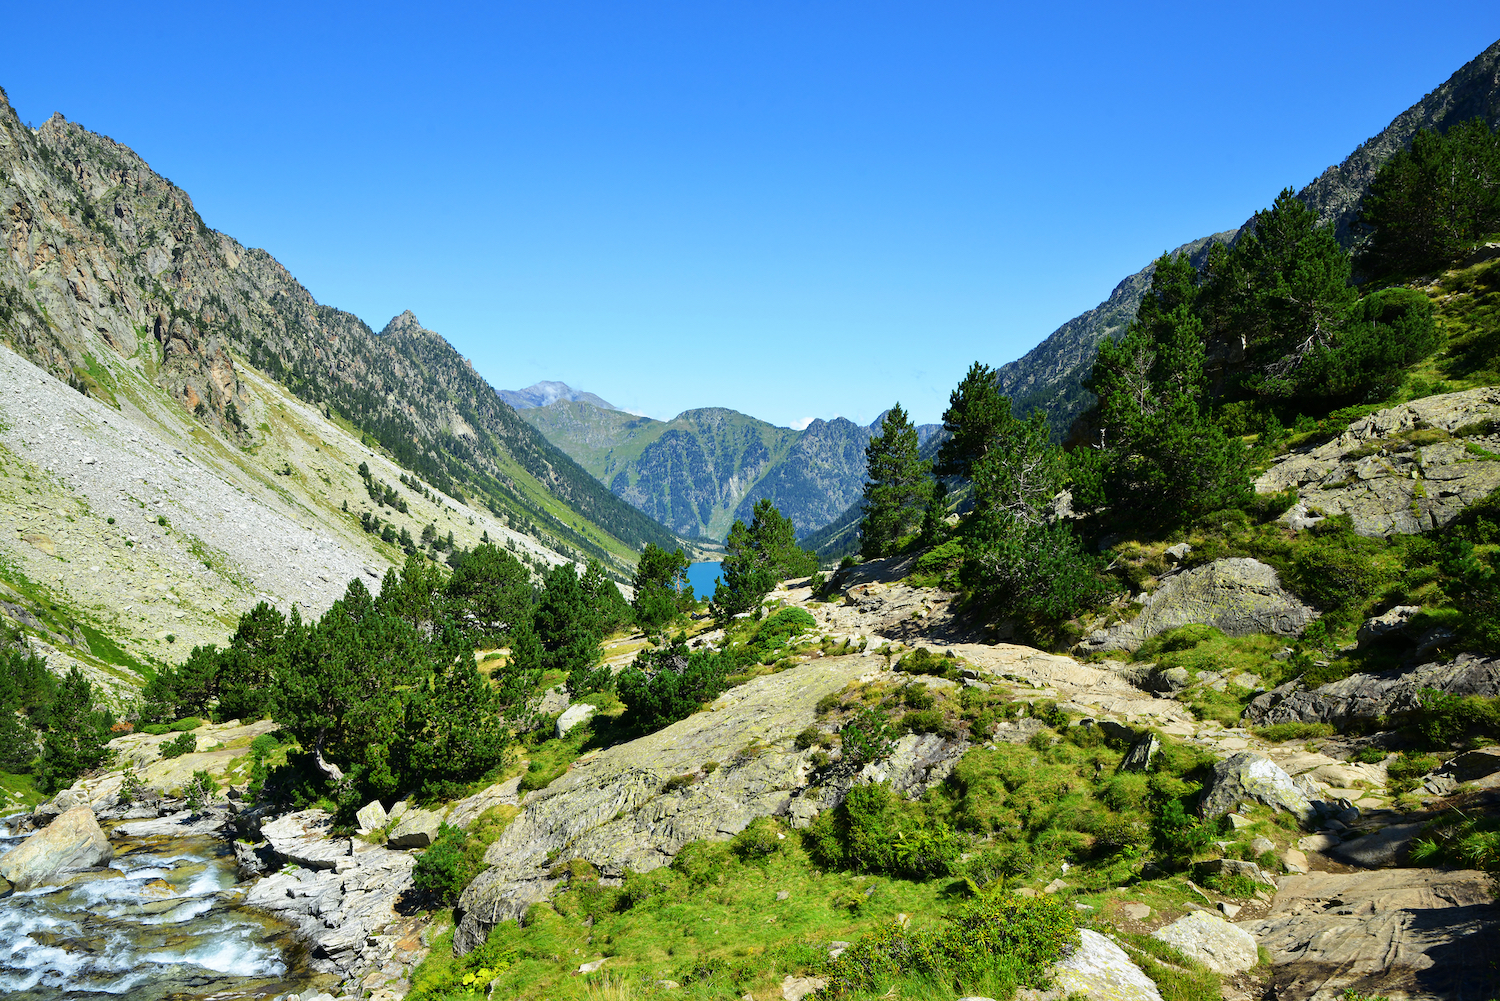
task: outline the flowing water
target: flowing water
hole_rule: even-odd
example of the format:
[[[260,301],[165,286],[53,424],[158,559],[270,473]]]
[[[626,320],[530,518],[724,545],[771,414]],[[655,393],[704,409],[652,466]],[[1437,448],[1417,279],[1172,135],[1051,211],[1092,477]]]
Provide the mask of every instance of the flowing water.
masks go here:
[[[116,854],[109,868],[79,874],[62,884],[0,896],[0,996],[15,1001],[55,1001],[114,996],[139,1001],[203,998],[253,998],[300,990],[312,979],[300,965],[301,950],[285,927],[240,906],[233,851],[225,842],[205,837],[113,839]],[[0,855],[22,841],[0,827]]]

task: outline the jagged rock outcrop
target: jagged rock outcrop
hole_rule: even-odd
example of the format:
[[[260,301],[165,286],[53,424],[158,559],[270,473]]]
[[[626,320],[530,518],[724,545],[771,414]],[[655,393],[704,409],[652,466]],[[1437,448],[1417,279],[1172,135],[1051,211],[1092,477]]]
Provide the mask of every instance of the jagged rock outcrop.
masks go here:
[[[207,227],[188,194],[155,172],[135,151],[55,115],[36,131],[25,127],[0,91],[0,217],[8,223],[0,259],[0,340],[36,366],[113,406],[126,381],[154,382],[180,405],[182,415],[246,445],[255,438],[265,408],[235,366],[237,356],[401,452],[405,464],[444,491],[481,490],[463,464],[519,493],[548,492],[634,549],[647,540],[674,549],[671,533],[619,500],[521,419],[449,344],[404,312],[378,334],[357,317],[318,303],[274,258]],[[566,520],[555,520],[547,530],[591,551],[596,548]],[[537,515],[501,491],[490,496],[514,515]],[[461,448],[439,444],[451,435]]]
[[[1275,998],[1291,1001],[1339,997],[1347,989],[1366,997],[1449,998],[1491,998],[1500,991],[1500,907],[1496,907],[1488,875],[1475,871],[1446,871],[1412,868],[1349,873],[1316,872],[1284,878],[1266,917],[1239,924],[1272,954],[1271,990]]]
[[[554,865],[578,857],[594,863],[607,878],[660,867],[690,840],[731,838],[758,816],[782,815],[799,825],[840,800],[857,775],[834,767],[827,776],[815,773],[811,752],[796,749],[793,737],[814,721],[816,701],[862,676],[878,674],[880,664],[862,656],[824,658],[733,688],[703,711],[652,734],[580,759],[566,775],[526,797],[523,810],[485,855],[486,868],[460,899],[455,947],[462,952],[476,947],[496,923],[520,917],[531,903],[547,898],[558,882],[549,874]],[[868,770],[862,780],[886,779],[911,796],[946,776],[967,743],[911,734],[899,741],[891,758]]]
[[[1257,491],[1265,493],[1297,489],[1302,504],[1283,517],[1305,525],[1322,515],[1348,514],[1358,534],[1370,536],[1417,533],[1448,525],[1469,505],[1500,487],[1500,422],[1500,388],[1490,387],[1424,398],[1376,412],[1351,424],[1342,435],[1317,447],[1280,457],[1254,484]]]
[[[0,875],[22,892],[53,881],[59,876],[72,871],[98,866],[112,858],[114,852],[88,805],[78,805],[63,812],[44,828],[0,858]]]
[[[1237,810],[1241,803],[1256,801],[1278,810],[1286,810],[1306,825],[1316,818],[1317,812],[1304,790],[1299,787],[1288,773],[1269,759],[1250,751],[1243,751],[1214,765],[1212,778],[1204,789],[1199,804],[1199,813],[1206,818],[1218,817]]]
[[[1318,614],[1282,587],[1275,569],[1252,558],[1225,558],[1164,578],[1157,590],[1140,598],[1144,608],[1133,621],[1093,632],[1078,645],[1080,650],[1087,653],[1134,649],[1149,639],[1167,630],[1194,623],[1212,626],[1233,637],[1261,633],[1290,636],[1299,634]]]
[[[345,840],[345,854],[335,859],[332,866],[288,868],[261,878],[249,889],[244,902],[293,925],[300,940],[308,947],[311,967],[320,972],[338,974],[348,984],[359,982],[370,988],[391,982],[403,984],[412,963],[426,953],[418,935],[402,944],[412,930],[397,908],[402,895],[411,889],[411,871],[416,859],[413,855],[354,842],[359,851],[350,854]],[[322,862],[321,853],[303,851]],[[299,856],[280,856],[288,862]]]
[[[1449,663],[1430,663],[1411,670],[1395,670],[1380,674],[1357,674],[1309,691],[1300,681],[1289,682],[1255,698],[1244,711],[1247,724],[1262,726],[1285,722],[1330,723],[1341,727],[1355,720],[1371,720],[1419,709],[1422,689],[1434,689],[1452,695],[1500,696],[1500,658],[1483,658],[1465,653]]]

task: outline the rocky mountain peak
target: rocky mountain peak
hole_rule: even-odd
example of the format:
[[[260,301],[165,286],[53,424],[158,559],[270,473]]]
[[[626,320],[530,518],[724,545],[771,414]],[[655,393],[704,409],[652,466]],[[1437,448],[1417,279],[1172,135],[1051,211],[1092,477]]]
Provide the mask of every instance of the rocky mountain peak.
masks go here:
[[[580,402],[606,410],[619,409],[593,393],[575,389],[561,381],[540,381],[521,390],[497,390],[497,395],[516,410],[548,406],[560,402]]]
[[[405,335],[409,336],[423,334],[431,336],[437,336],[423,326],[411,310],[407,309],[390,320],[381,332],[381,336],[396,335]]]

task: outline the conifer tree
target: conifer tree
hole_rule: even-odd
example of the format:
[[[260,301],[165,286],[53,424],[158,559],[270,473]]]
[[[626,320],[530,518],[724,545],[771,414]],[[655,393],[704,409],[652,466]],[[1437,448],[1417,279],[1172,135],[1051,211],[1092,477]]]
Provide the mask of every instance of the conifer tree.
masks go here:
[[[656,632],[666,628],[678,615],[682,606],[687,570],[691,562],[681,548],[671,552],[648,542],[639,559],[633,583],[635,598],[633,606],[636,621],[646,632]]]
[[[726,540],[726,556],[721,565],[721,576],[709,606],[717,621],[726,621],[734,615],[753,610],[775,586],[778,581],[812,574],[817,568],[816,556],[796,545],[795,527],[768,498],[763,498],[754,505],[752,523],[747,527],[741,520],[734,523]]]
[[[1210,417],[1205,396],[1203,324],[1194,309],[1199,293],[1195,271],[1185,258],[1165,255],[1156,262],[1153,283],[1136,318],[1119,342],[1103,341],[1086,385],[1098,398],[1098,439],[1074,453],[1074,499],[1082,506],[1107,506],[1115,517],[1162,525],[1237,503],[1248,488],[1241,442],[1226,436]]]
[[[901,540],[919,524],[932,489],[928,464],[918,457],[918,433],[898,401],[887,413],[881,425],[881,432],[871,439],[866,451],[868,481],[864,490],[864,517],[861,527],[861,553],[867,558],[878,558],[895,552]]]
[[[92,686],[75,665],[58,685],[50,711],[47,731],[43,740],[37,773],[37,785],[40,790],[50,794],[68,786],[82,773],[101,764],[105,758],[114,720],[111,714],[94,706]]]
[[[949,405],[943,416],[943,426],[949,437],[940,448],[934,470],[937,475],[969,478],[972,466],[983,458],[998,428],[1011,418],[1010,402],[999,392],[998,371],[976,361],[971,366],[964,378],[950,395]]]

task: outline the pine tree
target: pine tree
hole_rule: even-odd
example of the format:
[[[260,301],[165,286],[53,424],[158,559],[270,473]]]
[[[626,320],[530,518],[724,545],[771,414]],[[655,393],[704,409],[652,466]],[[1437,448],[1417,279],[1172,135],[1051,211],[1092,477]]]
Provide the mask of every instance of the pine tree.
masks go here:
[[[82,773],[101,764],[105,758],[114,720],[111,714],[94,707],[92,686],[75,665],[57,686],[56,695],[50,711],[48,728],[42,744],[37,774],[37,785],[40,790],[50,794],[68,786]]]
[[[1500,132],[1494,132],[1482,118],[1475,118],[1442,134],[1420,129],[1408,149],[1397,152],[1377,173],[1361,206],[1360,225],[1372,235],[1360,257],[1361,269],[1374,276],[1418,274],[1448,265],[1481,237],[1500,228]]]
[[[1011,417],[1010,402],[999,392],[998,371],[976,361],[971,366],[964,378],[950,395],[949,406],[943,416],[943,426],[949,437],[940,448],[934,470],[937,475],[969,478],[972,466],[983,458],[998,428]]]
[[[639,559],[633,582],[635,597],[633,606],[636,622],[649,633],[658,632],[666,628],[680,613],[688,568],[691,563],[682,548],[670,552],[648,542]]]
[[[1103,341],[1086,386],[1097,395],[1098,439],[1079,451],[1074,459],[1075,499],[1081,506],[1108,507],[1114,517],[1163,525],[1238,503],[1248,488],[1241,442],[1225,435],[1208,414],[1204,369],[1203,323],[1195,311],[1199,293],[1195,272],[1187,260],[1165,255],[1156,262],[1153,283],[1136,318],[1119,342]]]
[[[1214,324],[1213,335],[1241,339],[1251,364],[1263,370],[1264,382],[1255,385],[1265,395],[1290,395],[1289,376],[1312,350],[1333,344],[1359,296],[1350,284],[1351,260],[1335,240],[1331,226],[1319,224],[1316,213],[1285,188],[1270,208],[1256,213],[1246,233],[1230,252],[1211,254],[1204,307],[1196,312]],[[1166,297],[1158,308],[1161,316],[1172,316],[1180,305],[1192,305],[1196,295],[1179,304]]]
[[[919,524],[932,488],[928,464],[919,458],[917,431],[898,402],[886,415],[881,426],[881,433],[872,438],[866,450],[868,480],[864,492],[864,517],[861,527],[861,553],[867,558],[878,558],[895,552],[903,538]]]
[[[447,613],[468,630],[477,641],[500,642],[523,620],[530,624],[533,601],[533,591],[528,570],[508,551],[489,544],[482,544],[464,555],[455,568],[446,585],[445,602]]]
[[[726,540],[726,554],[710,608],[717,621],[723,622],[735,615],[754,610],[779,581],[809,575],[817,569],[817,557],[796,545],[795,527],[768,498],[763,498],[754,505],[752,523],[748,527],[741,521],[735,521]]]

